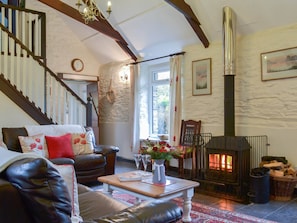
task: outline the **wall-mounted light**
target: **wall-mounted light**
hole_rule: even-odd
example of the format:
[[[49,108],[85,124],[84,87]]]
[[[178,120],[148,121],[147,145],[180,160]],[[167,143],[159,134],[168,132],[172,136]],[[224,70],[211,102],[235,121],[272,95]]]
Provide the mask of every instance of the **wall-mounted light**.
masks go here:
[[[123,66],[120,71],[119,74],[120,81],[126,83],[129,81],[130,73],[130,71],[129,66],[125,65],[127,66]]]

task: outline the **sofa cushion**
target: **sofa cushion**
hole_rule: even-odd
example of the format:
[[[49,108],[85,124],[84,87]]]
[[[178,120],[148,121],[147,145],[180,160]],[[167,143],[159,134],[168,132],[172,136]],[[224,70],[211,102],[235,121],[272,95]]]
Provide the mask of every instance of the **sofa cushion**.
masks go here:
[[[19,141],[18,136],[28,136],[26,129],[22,127],[16,128],[4,128],[6,127],[2,128],[2,134],[3,140],[9,150],[15,151],[18,152],[22,152],[21,146]]]
[[[69,133],[66,134],[61,136],[45,136],[49,157],[51,159],[63,157],[70,158],[74,158],[74,154],[73,152],[71,139],[71,134]]]
[[[76,177],[75,172],[73,165],[66,164],[68,165],[54,165],[54,166],[59,172],[65,181],[67,185],[68,191],[71,199],[72,211],[72,217],[71,215],[72,223],[78,222],[76,223],[82,222],[82,218],[80,217],[80,213],[78,199],[78,189]]]
[[[121,211],[114,214],[109,214],[98,219],[94,219],[94,222],[101,223],[119,222],[124,223],[139,223],[143,222],[158,223],[170,223],[177,222],[182,216],[182,210],[175,203],[171,202],[165,202],[161,200],[151,202],[153,201],[145,201],[137,205],[129,207]]]
[[[94,149],[92,141],[92,137],[91,132],[88,132],[84,133],[72,133],[72,146],[74,154],[75,155],[85,154],[89,154],[93,153]]]
[[[102,193],[103,192],[88,191],[90,192],[86,192],[79,194],[79,201],[80,213],[84,221],[95,219],[108,214],[123,210],[123,209],[127,208],[127,205],[112,198],[112,197]]]
[[[9,182],[18,189],[22,198],[26,208],[31,214],[34,222],[51,223],[71,223],[71,200],[68,192],[67,185],[59,173],[48,160],[41,158],[26,158],[15,162],[8,167],[5,172],[7,178]]]
[[[67,124],[57,125],[54,124],[50,125],[26,125],[25,128],[28,133],[29,136],[36,135],[36,134],[43,133],[44,135],[53,136],[58,136],[66,134],[71,132],[72,133],[82,133],[86,132],[85,128],[84,127],[80,125],[75,125]]]
[[[92,141],[94,148],[97,144],[96,139],[93,128],[90,126],[86,126],[85,129],[86,131],[90,136],[92,140]]]
[[[40,156],[44,156],[44,135],[42,134],[37,134],[39,135],[29,136],[18,136],[22,150],[23,153],[30,152],[34,152],[40,155]]]

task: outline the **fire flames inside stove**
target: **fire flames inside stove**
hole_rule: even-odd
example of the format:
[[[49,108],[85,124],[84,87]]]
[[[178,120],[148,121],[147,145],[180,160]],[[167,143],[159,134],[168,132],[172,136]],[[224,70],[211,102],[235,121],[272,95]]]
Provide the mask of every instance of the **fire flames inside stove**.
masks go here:
[[[232,172],[233,165],[232,161],[232,157],[231,155],[223,154],[209,154],[209,169],[213,170],[217,170],[229,172]]]
[[[208,148],[207,151],[207,167],[205,175],[205,178],[208,180],[223,182],[236,182],[238,177],[238,166],[237,162],[238,158],[238,152],[236,151],[225,149],[216,149]]]

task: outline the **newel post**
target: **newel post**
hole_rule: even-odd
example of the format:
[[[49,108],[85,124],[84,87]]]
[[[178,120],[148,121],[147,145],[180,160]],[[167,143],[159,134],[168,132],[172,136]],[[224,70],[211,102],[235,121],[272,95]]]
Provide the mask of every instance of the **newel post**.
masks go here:
[[[86,113],[86,126],[92,126],[92,102],[91,104],[92,98],[90,97],[87,98]]]

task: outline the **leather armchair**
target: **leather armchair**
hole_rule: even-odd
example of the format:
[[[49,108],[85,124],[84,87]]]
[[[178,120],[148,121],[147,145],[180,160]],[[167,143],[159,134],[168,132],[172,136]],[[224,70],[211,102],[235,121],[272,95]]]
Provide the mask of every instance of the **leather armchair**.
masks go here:
[[[0,222],[19,223],[19,222],[26,223],[62,223],[71,222],[70,218],[72,211],[71,199],[67,190],[67,186],[59,173],[46,159],[38,158],[25,158],[14,162],[2,173],[0,173]],[[144,202],[138,205],[129,207],[105,194],[94,191],[87,187],[79,184],[78,187],[78,196],[80,213],[84,223],[102,223],[106,222],[139,223],[147,222],[162,223],[170,223],[176,222],[182,218],[182,210],[174,203],[167,201],[154,202],[150,201]]]

